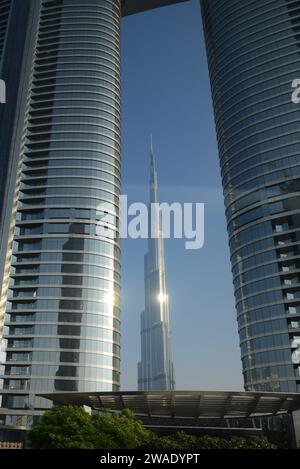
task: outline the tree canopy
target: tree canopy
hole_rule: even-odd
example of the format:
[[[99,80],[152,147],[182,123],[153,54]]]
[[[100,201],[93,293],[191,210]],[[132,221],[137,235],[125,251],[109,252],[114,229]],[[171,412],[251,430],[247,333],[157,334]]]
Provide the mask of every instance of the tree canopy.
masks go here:
[[[149,441],[150,433],[139,421],[135,420],[132,412],[126,409],[119,413],[100,412],[98,415],[90,416],[82,407],[70,406],[55,407],[45,412],[40,420],[30,432],[28,436],[30,447],[34,449],[76,449],[134,449]]]
[[[145,428],[140,421],[135,419],[133,413],[126,409],[119,413],[104,411],[92,416],[87,413],[82,407],[70,406],[55,407],[45,412],[34,428],[30,431],[28,436],[30,447],[34,449],[134,449],[138,448],[145,449],[178,449],[182,450],[205,449],[267,449],[276,448],[264,437],[250,437],[246,438],[240,437],[222,438],[211,436],[200,436],[191,435],[181,432],[168,436],[158,436]]]

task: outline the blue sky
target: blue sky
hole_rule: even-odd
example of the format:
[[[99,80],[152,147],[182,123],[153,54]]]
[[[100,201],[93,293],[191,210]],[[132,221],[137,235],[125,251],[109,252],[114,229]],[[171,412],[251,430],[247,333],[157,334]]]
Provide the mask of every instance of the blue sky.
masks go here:
[[[205,245],[200,251],[186,251],[182,240],[167,240],[165,244],[167,277],[171,306],[174,357],[177,389],[242,389],[242,375],[225,218],[208,74],[199,4],[199,0],[193,0],[187,3],[159,9],[126,18],[122,22],[123,56],[122,121],[123,194],[127,194],[130,202],[139,201],[148,201],[149,157],[150,132],[153,136],[159,176],[160,201],[205,202]],[[140,355],[140,339],[139,320],[140,312],[144,307],[143,258],[147,248],[146,240],[122,240],[122,390],[132,390],[137,388],[137,376],[136,365]]]

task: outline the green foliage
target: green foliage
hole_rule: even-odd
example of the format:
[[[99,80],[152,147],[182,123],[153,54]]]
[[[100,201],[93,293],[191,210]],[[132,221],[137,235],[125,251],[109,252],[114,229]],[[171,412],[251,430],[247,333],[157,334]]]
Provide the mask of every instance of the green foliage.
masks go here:
[[[64,406],[62,407],[55,407],[46,412],[28,435],[31,448],[36,449],[133,449],[140,448],[144,449],[161,450],[175,449],[180,450],[219,449],[270,449],[277,448],[264,437],[234,437],[222,438],[211,436],[196,436],[181,432],[168,436],[158,436],[146,429],[140,421],[134,419],[132,412],[126,409],[119,413],[113,413],[105,411],[91,417],[83,408],[75,406]]]
[[[93,444],[91,441],[91,436],[93,433],[93,426],[90,415],[82,408],[74,406],[65,406],[61,407],[57,407],[45,412],[43,416],[30,432],[28,436],[31,448],[36,449],[70,449],[74,448],[83,449],[93,449]]]
[[[151,433],[143,427],[141,423],[135,420],[133,414],[128,410],[123,410],[120,414],[115,414],[104,412],[94,416],[90,416],[84,409],[74,406],[65,406],[61,407],[55,407],[45,413],[37,424],[30,432],[28,437],[31,448],[36,449],[62,449],[60,448],[69,449],[75,448],[82,449],[133,449],[139,447],[151,438]]]
[[[231,446],[230,445],[231,449],[275,449],[278,447],[274,444],[270,443],[266,437],[264,436],[261,436],[257,437],[253,437],[245,438],[239,437],[231,438],[230,442]]]
[[[94,447],[100,449],[134,449],[139,447],[151,437],[151,433],[145,429],[140,421],[135,420],[132,412],[126,409],[117,414],[101,413],[92,417],[93,423],[95,430]]]
[[[152,438],[142,447],[145,449],[174,449],[183,450],[216,449],[276,449],[276,446],[270,443],[264,436],[254,437],[234,437],[222,438],[208,435],[199,437],[197,436],[187,434],[183,432],[179,432],[175,434],[167,437],[159,437],[152,434]]]

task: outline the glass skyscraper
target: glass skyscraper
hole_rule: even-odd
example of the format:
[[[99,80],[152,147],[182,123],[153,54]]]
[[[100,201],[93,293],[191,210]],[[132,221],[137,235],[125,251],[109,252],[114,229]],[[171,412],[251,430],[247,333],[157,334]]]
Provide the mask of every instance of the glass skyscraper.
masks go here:
[[[300,392],[299,346],[300,340],[300,106],[291,101],[293,80],[300,77],[300,2],[291,0],[201,0],[213,99],[228,228],[245,386],[247,390]]]
[[[140,391],[149,390],[174,390],[175,384],[172,347],[171,344],[171,335],[169,301],[166,284],[164,245],[161,216],[158,206],[158,184],[156,164],[152,144],[151,146],[150,196],[149,213],[149,222],[148,231],[151,231],[151,236],[148,240],[148,251],[145,256],[144,261],[145,296],[145,309],[141,314],[141,360],[138,364],[138,388]]]
[[[2,424],[25,427],[31,424],[33,415],[37,415],[49,404],[32,396],[39,391],[64,391],[119,390],[120,332],[119,287],[120,283],[119,238],[99,236],[98,229],[104,222],[106,231],[117,232],[120,183],[120,3],[115,1],[91,1],[59,0],[38,2],[34,0],[31,5],[28,28],[32,21],[34,31],[29,32],[30,40],[34,38],[30,55],[23,59],[32,63],[27,76],[23,69],[20,81],[29,81],[17,157],[20,163],[15,174],[15,187],[19,193],[11,214],[15,222],[13,241],[6,254],[6,265],[10,265],[3,338],[5,354],[3,374]],[[10,2],[12,6],[23,2]]]
[[[118,236],[119,224],[120,162],[120,17],[183,0],[0,0],[0,77],[7,82],[7,105],[0,105],[0,228],[1,232],[0,277],[1,292],[0,309],[0,385],[2,398],[0,424],[8,428],[28,429],[50,403],[35,394],[54,391],[117,391],[120,385],[120,249]]]

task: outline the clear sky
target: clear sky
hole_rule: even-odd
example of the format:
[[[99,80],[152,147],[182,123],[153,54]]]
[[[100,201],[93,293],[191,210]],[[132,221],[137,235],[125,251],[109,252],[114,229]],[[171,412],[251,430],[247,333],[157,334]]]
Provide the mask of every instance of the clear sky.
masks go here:
[[[182,240],[167,240],[165,244],[167,281],[170,298],[176,385],[177,389],[229,390],[242,389],[242,375],[228,243],[210,90],[200,11],[199,0],[158,9],[126,18],[122,22],[123,56],[122,121],[123,194],[127,194],[130,201],[148,201],[150,132],[153,133],[158,172],[160,201],[205,202],[205,243],[203,249],[196,251],[186,251]],[[140,356],[140,313],[144,307],[143,258],[147,248],[146,240],[122,240],[122,390],[133,390],[137,388],[137,362]]]

